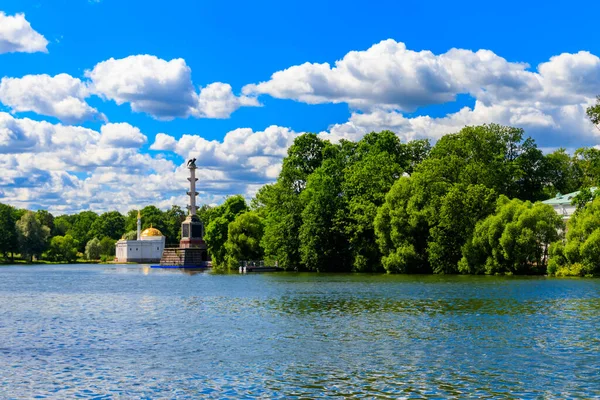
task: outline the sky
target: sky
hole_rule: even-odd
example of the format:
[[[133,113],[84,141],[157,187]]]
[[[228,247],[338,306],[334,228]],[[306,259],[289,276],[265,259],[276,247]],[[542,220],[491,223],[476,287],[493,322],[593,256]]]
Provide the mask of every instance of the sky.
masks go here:
[[[600,145],[600,131],[586,119],[585,110],[600,92],[600,42],[597,31],[600,1],[570,2],[547,0],[489,2],[475,1],[305,1],[97,0],[1,0],[0,5],[0,202],[34,210],[45,209],[57,215],[85,210],[125,212],[152,204],[162,208],[186,205],[186,159],[197,158],[200,204],[218,204],[229,195],[241,194],[250,199],[262,185],[275,181],[288,147],[298,135],[311,131],[330,141],[357,140],[370,131],[392,130],[404,141],[428,137],[432,142],[467,125],[497,123],[520,127],[544,150]]]

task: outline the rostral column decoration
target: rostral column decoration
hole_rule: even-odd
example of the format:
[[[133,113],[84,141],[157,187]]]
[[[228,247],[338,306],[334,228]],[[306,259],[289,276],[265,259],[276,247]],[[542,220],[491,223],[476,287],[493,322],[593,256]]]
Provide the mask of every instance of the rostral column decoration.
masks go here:
[[[195,158],[188,160],[187,167],[190,172],[190,176],[188,179],[190,183],[190,191],[186,193],[190,198],[190,203],[188,206],[189,213],[188,215],[182,224],[182,228],[180,244],[180,248],[206,248],[206,245],[203,239],[204,232],[204,228],[202,223],[196,214],[197,209],[196,202],[196,196],[199,194],[196,191],[196,183],[198,179],[196,178],[195,173],[196,169]]]

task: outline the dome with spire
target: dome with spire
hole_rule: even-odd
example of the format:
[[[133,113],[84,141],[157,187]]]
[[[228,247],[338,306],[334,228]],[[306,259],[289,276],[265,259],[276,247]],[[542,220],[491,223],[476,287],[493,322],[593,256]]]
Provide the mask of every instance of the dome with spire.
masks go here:
[[[163,235],[160,230],[157,229],[152,227],[146,229],[142,231],[141,236],[142,240],[147,239],[145,240],[157,238],[158,239],[163,237]]]

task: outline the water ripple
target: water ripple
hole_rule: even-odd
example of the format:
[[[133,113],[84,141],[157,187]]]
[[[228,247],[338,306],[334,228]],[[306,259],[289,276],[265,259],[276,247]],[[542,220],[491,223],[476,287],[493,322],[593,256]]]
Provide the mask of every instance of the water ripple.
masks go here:
[[[326,275],[292,274],[239,275],[183,274],[130,266],[0,267],[0,384],[3,398],[70,398],[103,399],[149,398],[349,398],[600,398],[600,337],[597,324],[600,314],[600,281],[473,277],[397,277],[370,275]]]

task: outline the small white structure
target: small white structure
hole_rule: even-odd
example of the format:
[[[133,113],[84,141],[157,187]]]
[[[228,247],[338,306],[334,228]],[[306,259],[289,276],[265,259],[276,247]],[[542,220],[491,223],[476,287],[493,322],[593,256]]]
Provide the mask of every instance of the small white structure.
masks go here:
[[[151,227],[141,232],[141,216],[138,210],[137,229],[137,240],[129,240],[121,239],[116,244],[116,253],[115,262],[135,262],[144,263],[159,262],[162,256],[165,246],[165,237],[158,229]]]
[[[573,214],[576,210],[576,206],[571,204],[574,197],[580,193],[579,191],[563,195],[559,194],[554,198],[541,202],[552,206],[557,213],[562,216],[563,220],[568,220]],[[595,187],[593,187],[590,189],[592,193],[598,189]]]

